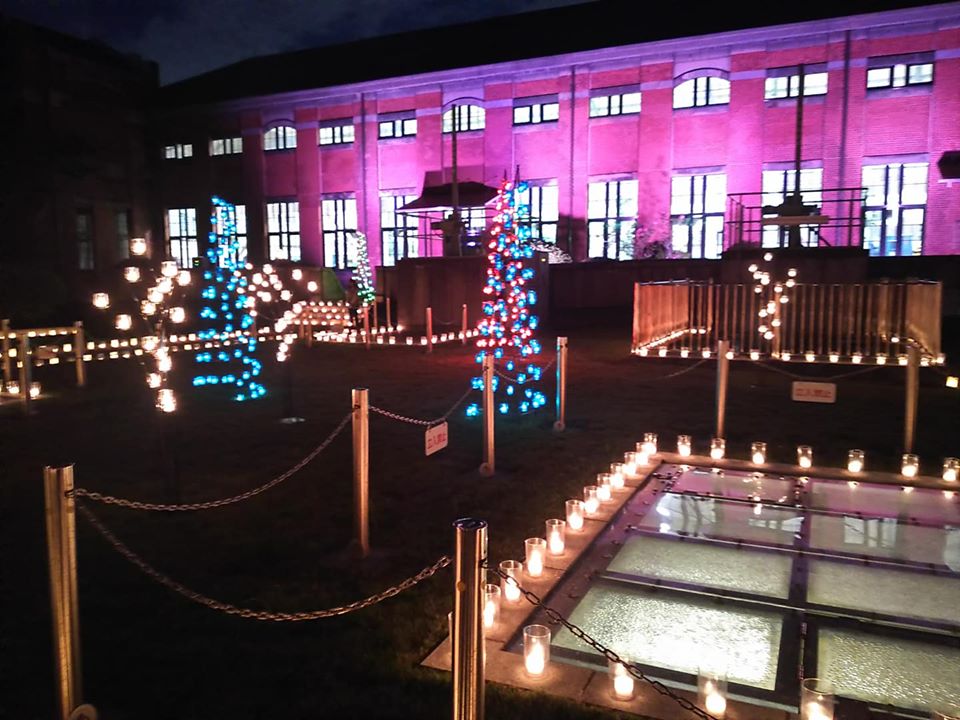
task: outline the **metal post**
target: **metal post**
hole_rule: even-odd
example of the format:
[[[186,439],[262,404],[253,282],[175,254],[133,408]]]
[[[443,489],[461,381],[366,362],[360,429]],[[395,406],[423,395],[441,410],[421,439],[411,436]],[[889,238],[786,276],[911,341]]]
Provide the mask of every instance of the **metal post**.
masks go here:
[[[426,339],[427,341],[427,352],[432,354],[433,348],[433,330],[432,307],[427,306],[425,310]]]
[[[375,294],[374,301],[372,305],[373,313],[373,327],[375,331],[379,326],[379,315],[378,302]]]
[[[461,321],[461,340],[463,345],[467,344],[468,315],[468,307],[466,303],[462,304]]]
[[[11,374],[10,357],[9,353],[10,349],[10,339],[7,337],[10,331],[9,320],[4,318],[0,322],[0,347],[2,347],[2,369],[4,388],[5,391],[7,383],[11,381]]]
[[[729,378],[729,360],[727,356],[730,346],[729,340],[719,340],[717,347],[717,368],[716,391],[716,415],[715,436],[719,438],[725,438],[725,422],[726,406]]]
[[[55,669],[59,718],[67,720],[80,702],[81,688],[80,643],[77,592],[75,512],[75,501],[70,492],[73,488],[73,467],[68,466],[60,468],[44,467],[44,480],[46,529],[52,608]]]
[[[557,367],[556,371],[557,375],[556,382],[557,386],[556,395],[556,414],[557,418],[554,424],[554,429],[558,431],[565,431],[566,397],[567,359],[568,343],[568,337],[557,337]]]
[[[364,558],[369,555],[369,438],[368,415],[368,388],[354,388],[352,392],[353,415],[352,419],[353,447],[354,506],[355,510],[355,542],[359,549],[360,556]]]
[[[633,301],[632,341],[631,348],[631,352],[635,352],[639,344],[639,323],[640,301],[640,282],[634,282]]]
[[[455,592],[452,629],[453,720],[484,720],[484,682],[485,656],[484,633],[482,623],[483,589],[483,572],[482,565],[487,555],[487,522],[466,517],[455,522]]]
[[[78,321],[74,323],[74,351],[75,359],[76,381],[78,387],[84,387],[86,383],[86,376],[83,358],[85,346],[85,333],[82,321]]]
[[[30,343],[28,335],[24,333],[19,336],[18,361],[18,375],[19,379],[21,404],[24,412],[29,413],[31,409],[30,387],[32,380],[32,372],[30,352]]]
[[[369,305],[364,305],[363,310],[363,329],[364,343],[366,348],[369,349],[370,345]]]
[[[494,422],[495,418],[493,380],[494,382],[494,358],[491,351],[484,355],[482,367],[483,395],[482,403],[483,423],[483,460],[480,466],[480,475],[488,477],[495,473],[495,431]]]
[[[389,295],[385,299],[386,327],[390,328],[392,324],[391,321],[392,318],[391,313],[391,299]]]
[[[911,344],[908,348],[907,354],[908,362],[906,372],[906,394],[904,428],[904,452],[912,453],[914,449],[919,393],[919,379],[920,353],[918,348]]]

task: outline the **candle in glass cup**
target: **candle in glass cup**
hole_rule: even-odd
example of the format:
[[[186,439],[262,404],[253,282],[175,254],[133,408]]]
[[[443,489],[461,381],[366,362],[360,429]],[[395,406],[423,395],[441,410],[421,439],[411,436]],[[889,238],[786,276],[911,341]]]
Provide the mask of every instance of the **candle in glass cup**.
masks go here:
[[[543,571],[546,549],[546,541],[542,538],[529,538],[525,541],[526,563],[525,562],[527,574],[531,577],[538,578],[542,575]]]
[[[919,459],[917,455],[908,453],[902,456],[901,471],[902,476],[906,478],[913,478],[917,476],[919,469]]]
[[[714,438],[711,440],[710,455],[711,459],[718,460],[723,459],[725,455],[725,439],[721,438]]]
[[[808,469],[812,467],[812,449],[810,446],[802,445],[797,447],[797,463],[801,468]]]
[[[656,433],[648,432],[644,434],[644,439],[642,445],[642,452],[649,458],[657,453],[657,442],[658,438]]]
[[[727,706],[727,684],[726,675],[712,670],[699,669],[698,674],[698,698],[700,703],[711,716],[721,719],[725,717]]]
[[[953,457],[949,457],[944,459],[942,474],[942,479],[947,482],[956,482],[960,476],[960,459]]]
[[[677,453],[682,457],[689,457],[692,453],[692,438],[688,435],[678,435],[677,442]]]
[[[802,681],[801,689],[800,720],[832,720],[834,713],[834,692],[832,684],[826,680],[818,678],[807,678]]]
[[[753,463],[758,465],[766,463],[766,455],[767,447],[765,442],[753,442],[751,445],[751,458]]]
[[[614,490],[618,490],[623,488],[625,483],[623,468],[623,464],[619,463],[611,463],[610,470],[611,488]]]
[[[857,449],[848,450],[847,468],[848,472],[859,473],[864,470],[865,462],[865,454],[863,450]]]
[[[625,666],[621,663],[608,660],[608,675],[611,693],[615,699],[622,700],[631,700],[635,695],[636,690],[634,678],[630,675]]]
[[[549,661],[551,631],[545,625],[527,625],[523,631],[523,642],[524,666],[527,673],[532,676],[537,677],[543,674]]]
[[[565,551],[565,535],[566,521],[559,519],[548,519],[545,521],[546,531],[546,539],[547,549],[550,555],[555,556],[563,555]]]
[[[609,502],[612,498],[612,492],[610,474],[606,473],[599,473],[597,476],[597,497],[602,502]]]
[[[499,567],[501,572],[508,577],[501,577],[501,585],[502,597],[506,602],[515,603],[519,601],[521,594],[517,578],[518,578],[522,570],[522,563],[512,560],[505,560],[500,563]]]
[[[570,499],[565,502],[566,516],[566,525],[573,531],[578,532],[583,529],[585,509],[583,501],[576,499]]]
[[[498,585],[487,583],[484,588],[483,626],[488,630],[494,627],[499,617],[501,589]]]
[[[597,492],[598,488],[594,485],[585,486],[583,490],[584,496],[584,508],[587,515],[593,515],[597,513],[600,503]]]

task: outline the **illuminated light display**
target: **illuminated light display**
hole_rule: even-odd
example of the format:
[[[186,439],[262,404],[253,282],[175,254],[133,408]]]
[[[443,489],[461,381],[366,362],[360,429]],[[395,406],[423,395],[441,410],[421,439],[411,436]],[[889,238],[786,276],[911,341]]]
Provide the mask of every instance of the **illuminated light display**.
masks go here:
[[[376,298],[366,236],[362,233],[355,233],[357,241],[357,265],[352,275],[352,279],[356,285],[358,302],[361,308],[372,305],[376,302]]]
[[[543,369],[536,361],[542,347],[534,335],[540,321],[532,311],[537,302],[536,291],[525,287],[535,275],[532,259],[534,252],[528,227],[519,225],[518,219],[529,214],[519,200],[527,190],[526,182],[515,183],[503,180],[496,201],[496,213],[487,244],[488,269],[484,293],[483,316],[478,329],[476,362],[481,365],[486,354],[491,352],[499,369],[493,380],[493,390],[498,396],[496,403],[497,413],[506,415],[513,411],[525,414],[546,405],[546,396],[536,387],[542,377]],[[466,410],[467,417],[477,417],[481,412],[479,405],[473,402]],[[482,377],[473,377],[473,387],[483,389]]]

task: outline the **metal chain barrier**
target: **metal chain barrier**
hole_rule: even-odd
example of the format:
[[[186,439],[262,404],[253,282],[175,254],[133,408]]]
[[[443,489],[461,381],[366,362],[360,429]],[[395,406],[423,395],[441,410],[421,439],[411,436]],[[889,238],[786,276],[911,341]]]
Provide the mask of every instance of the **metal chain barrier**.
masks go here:
[[[706,359],[702,359],[692,365],[671,373],[653,378],[649,378],[651,380],[664,380],[676,378],[692,371],[709,361]]]
[[[157,570],[132,551],[109,530],[92,511],[81,503],[77,503],[78,510],[104,539],[123,557],[155,581],[191,601],[226,614],[262,621],[287,622],[298,622],[314,620],[344,615],[354,611],[366,608],[399,594],[440,571],[452,563],[448,556],[441,557],[438,561],[405,580],[374,595],[345,605],[326,609],[298,612],[275,612],[239,607],[213,599],[190,589]]]
[[[406,416],[396,413],[371,405],[368,409],[371,411],[393,420],[410,424],[427,427],[431,427],[447,421],[452,414],[466,399],[475,389],[471,386],[444,414],[437,418],[430,420],[419,419]]]
[[[280,484],[295,474],[323,452],[351,421],[352,413],[348,413],[326,439],[298,463],[282,474],[264,484],[240,494],[225,498],[211,501],[182,504],[168,504],[152,503],[125,499],[78,487],[74,489],[72,494],[76,497],[84,497],[97,502],[138,510],[170,512],[195,511],[217,508],[240,502],[260,494]]]
[[[886,368],[889,366],[881,365],[874,365],[843,373],[839,373],[831,376],[823,377],[799,374],[788,371],[771,364],[757,361],[754,361],[753,364],[776,373],[789,377],[796,380],[808,380],[822,382],[828,382],[848,378]]]
[[[509,375],[499,370],[495,366],[494,371],[496,375],[510,382],[522,384],[518,378]],[[548,372],[557,362],[556,354],[541,370],[541,375]]]
[[[660,694],[670,698],[683,708],[702,720],[716,720],[713,716],[659,681],[648,676],[637,666],[629,661],[622,658],[615,652],[588,635],[584,630],[571,622],[554,609],[544,604],[543,600],[536,594],[520,586],[516,579],[509,576],[497,567],[485,562],[485,566],[507,582],[512,583],[530,603],[544,612],[551,621],[564,627],[576,637],[590,646],[610,661],[621,664],[625,670],[638,679],[648,684]]]

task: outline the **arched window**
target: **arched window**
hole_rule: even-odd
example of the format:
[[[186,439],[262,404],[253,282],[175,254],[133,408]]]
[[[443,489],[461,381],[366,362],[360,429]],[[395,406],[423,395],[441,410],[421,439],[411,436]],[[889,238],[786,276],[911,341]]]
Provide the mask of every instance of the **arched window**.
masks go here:
[[[287,124],[281,124],[267,130],[264,134],[264,150],[268,151],[283,150],[296,148],[297,143],[296,132],[295,128],[291,125]]]
[[[453,131],[454,119],[454,111],[456,111],[458,132],[481,130],[485,128],[485,109],[481,106],[472,104],[456,105],[450,108],[443,113],[442,123],[443,133],[450,133]]]
[[[704,68],[691,71],[676,78],[675,83],[673,101],[673,108],[677,109],[729,104],[730,98],[730,83],[727,71],[711,68]]]

